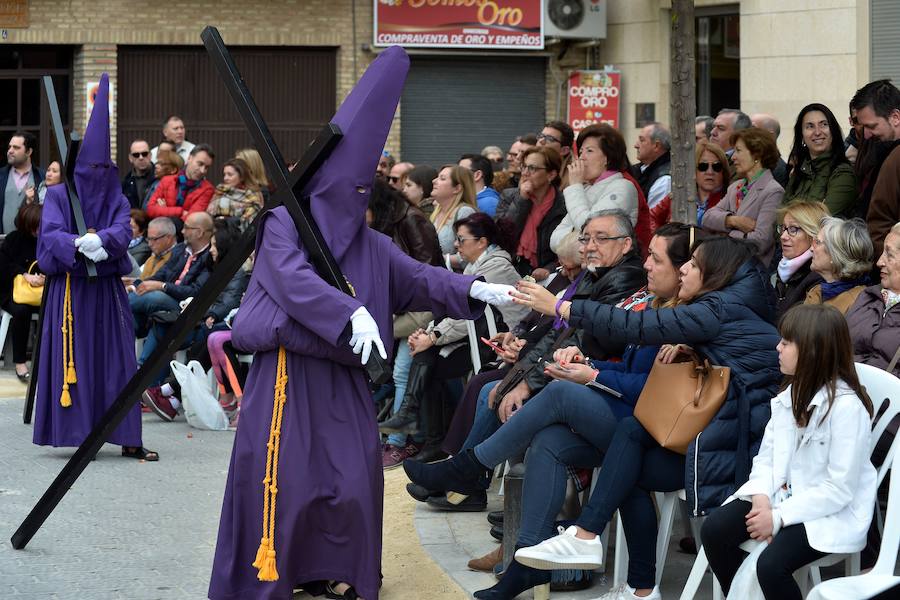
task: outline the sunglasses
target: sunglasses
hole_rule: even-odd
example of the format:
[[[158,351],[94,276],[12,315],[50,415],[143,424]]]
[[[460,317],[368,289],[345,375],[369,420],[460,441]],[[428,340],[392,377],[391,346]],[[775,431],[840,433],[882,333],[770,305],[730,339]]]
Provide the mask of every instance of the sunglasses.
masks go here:
[[[705,162],[699,162],[697,166],[697,170],[701,172],[707,172],[711,166],[713,172],[717,173],[722,172],[723,166],[721,162],[715,162],[711,163]]]
[[[141,158],[146,157],[150,155],[150,151],[145,151],[141,152],[133,152],[129,155],[134,158]]]

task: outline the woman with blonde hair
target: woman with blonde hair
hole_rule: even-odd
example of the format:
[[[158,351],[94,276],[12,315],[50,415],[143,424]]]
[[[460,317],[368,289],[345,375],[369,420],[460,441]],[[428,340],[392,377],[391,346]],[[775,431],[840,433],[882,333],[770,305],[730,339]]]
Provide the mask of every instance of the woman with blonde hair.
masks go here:
[[[247,188],[255,191],[259,191],[266,195],[268,195],[270,185],[266,175],[264,164],[258,151],[252,148],[239,149],[235,154],[235,158],[243,160],[246,164],[248,168],[247,176],[244,182]]]
[[[776,311],[778,318],[795,304],[802,303],[812,287],[822,282],[821,275],[811,269],[813,254],[812,246],[823,219],[830,216],[827,206],[822,202],[799,200],[778,210],[779,222],[776,231],[780,242],[782,257],[778,263],[774,277],[774,285],[777,298]]]
[[[812,241],[812,254],[811,269],[821,275],[824,281],[810,289],[806,297],[805,304],[828,304],[837,308],[845,315],[868,283],[868,276],[873,262],[874,248],[865,223],[860,219],[845,220],[834,217],[827,217],[822,220],[819,231]]]
[[[469,169],[455,165],[444,165],[432,183],[432,197],[435,203],[435,209],[430,216],[430,220],[437,231],[442,253],[447,254],[455,253],[456,234],[453,227],[454,223],[477,212],[475,188],[473,175]]]
[[[695,150],[696,170],[695,175],[697,206],[697,226],[702,225],[703,216],[707,210],[717,205],[724,195],[730,183],[730,174],[728,159],[720,146],[704,139],[698,142]],[[650,210],[651,228],[654,232],[662,225],[671,221],[671,206],[672,200],[671,192]]]

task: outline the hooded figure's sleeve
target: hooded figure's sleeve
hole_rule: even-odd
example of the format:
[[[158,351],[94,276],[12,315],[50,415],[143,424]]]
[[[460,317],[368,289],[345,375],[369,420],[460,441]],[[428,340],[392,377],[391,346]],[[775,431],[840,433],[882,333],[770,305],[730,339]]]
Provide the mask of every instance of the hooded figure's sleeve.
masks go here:
[[[130,222],[130,206],[127,200],[123,195],[119,195],[116,210],[109,226],[96,232],[101,239],[103,247],[106,251],[110,260],[114,260],[122,256],[127,252],[129,243],[132,237]]]
[[[60,194],[61,185],[48,188],[41,216],[37,248],[37,259],[42,272],[48,275],[56,275],[72,271],[76,263],[76,250],[74,241],[78,236],[70,231],[71,225],[68,218],[68,200],[64,192]]]

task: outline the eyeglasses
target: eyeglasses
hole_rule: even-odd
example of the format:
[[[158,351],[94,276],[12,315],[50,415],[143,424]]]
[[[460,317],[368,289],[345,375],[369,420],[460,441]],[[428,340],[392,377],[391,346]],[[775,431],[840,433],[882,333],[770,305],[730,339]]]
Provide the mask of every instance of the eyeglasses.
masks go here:
[[[141,152],[134,152],[130,153],[131,157],[136,158],[141,158],[146,157],[150,155],[150,151],[143,151]]]
[[[799,233],[803,231],[801,227],[797,226],[791,226],[780,225],[776,226],[776,235],[782,235],[786,231],[790,237],[795,237]]]
[[[151,237],[147,237],[148,242],[155,242],[160,240],[166,237],[168,237],[168,234],[164,234],[160,235]]]
[[[577,238],[578,242],[584,245],[586,245],[592,241],[598,246],[608,241],[616,240],[625,239],[630,236],[594,236],[584,235]]]
[[[701,172],[707,172],[711,166],[713,172],[718,173],[723,170],[723,166],[721,162],[715,162],[711,163],[705,162],[699,162],[697,166],[697,170]]]
[[[464,237],[457,235],[455,238],[456,242],[460,244],[467,240],[477,240],[481,238],[476,237]]]
[[[817,236],[812,238],[811,245],[817,247],[822,246],[826,243]]]
[[[527,173],[534,173],[541,170],[547,170],[547,167],[538,166],[534,165],[530,165],[526,164],[521,167],[521,170]]]
[[[536,136],[538,141],[544,141],[552,143],[557,143],[561,144],[561,140],[550,134],[541,133]]]

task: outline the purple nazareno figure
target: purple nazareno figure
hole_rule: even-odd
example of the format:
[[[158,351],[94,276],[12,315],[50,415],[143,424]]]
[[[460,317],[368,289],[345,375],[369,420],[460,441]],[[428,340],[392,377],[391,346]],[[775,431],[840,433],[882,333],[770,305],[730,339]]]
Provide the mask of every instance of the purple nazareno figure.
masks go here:
[[[364,308],[371,316],[385,348],[392,348],[392,314],[410,311],[429,311],[457,318],[478,318],[484,305],[468,297],[474,279],[412,260],[385,236],[366,227],[365,216],[376,166],[392,122],[410,62],[404,50],[393,46],[375,60],[340,107],[333,120],[345,135],[303,192],[311,197],[311,212],[341,270],[355,291],[355,298],[339,291],[317,276],[286,208],[276,208],[263,217],[257,240],[257,255],[252,278],[233,328],[233,345],[256,353],[245,388],[223,504],[209,593],[211,600],[291,599],[293,589],[307,582],[336,581],[348,583],[366,600],[377,599],[380,585],[383,485],[380,442],[374,406],[360,358],[350,348],[351,317]],[[263,480],[277,477],[277,494],[266,493]],[[266,444],[277,437],[276,450],[269,451]],[[278,419],[279,398],[284,407]]]
[[[39,268],[48,276],[36,396],[33,440],[35,444],[62,447],[79,447],[137,370],[131,312],[121,278],[133,269],[126,250],[131,237],[129,203],[121,191],[117,167],[111,159],[108,99],[109,87],[108,74],[103,74],[90,118],[75,163],[74,183],[82,208],[85,225],[91,233],[80,239],[65,185],[49,186],[44,203],[37,246]],[[123,446],[123,456],[156,460],[158,456],[142,447],[140,407],[136,404],[106,442]],[[83,257],[78,254],[92,255],[96,260],[97,280],[89,283]]]

